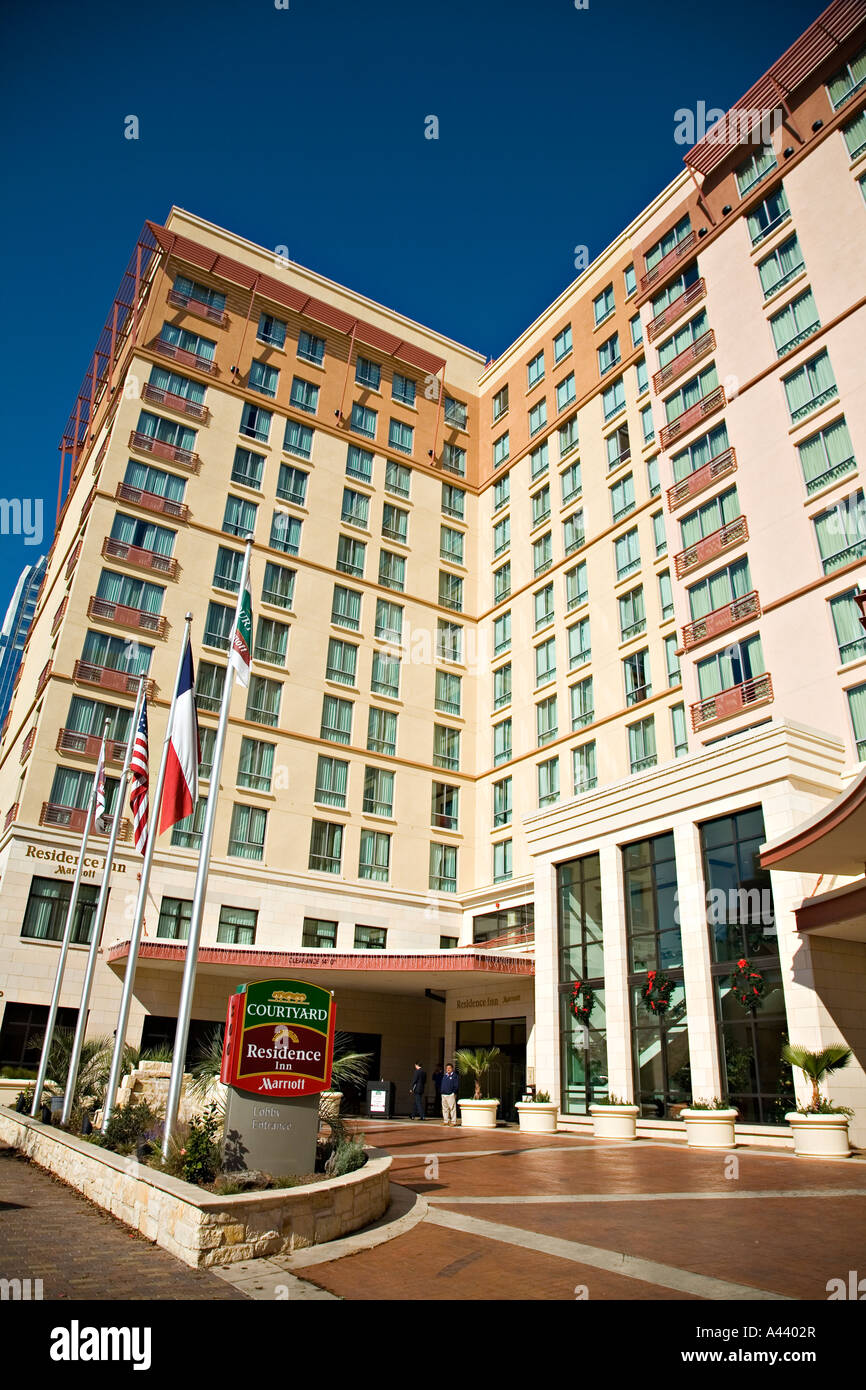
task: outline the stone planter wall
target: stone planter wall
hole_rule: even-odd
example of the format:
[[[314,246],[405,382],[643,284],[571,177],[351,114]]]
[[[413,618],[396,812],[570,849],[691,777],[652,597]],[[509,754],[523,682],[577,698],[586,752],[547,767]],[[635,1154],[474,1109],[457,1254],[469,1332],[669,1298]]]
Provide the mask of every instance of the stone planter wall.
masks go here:
[[[342,1237],[378,1219],[388,1208],[390,1157],[370,1159],[363,1168],[348,1175],[290,1189],[218,1197],[181,1180],[154,1172],[132,1158],[123,1157],[0,1106],[0,1140],[20,1150],[106,1210],[189,1265],[197,1267],[227,1264],[260,1256],[282,1254]]]

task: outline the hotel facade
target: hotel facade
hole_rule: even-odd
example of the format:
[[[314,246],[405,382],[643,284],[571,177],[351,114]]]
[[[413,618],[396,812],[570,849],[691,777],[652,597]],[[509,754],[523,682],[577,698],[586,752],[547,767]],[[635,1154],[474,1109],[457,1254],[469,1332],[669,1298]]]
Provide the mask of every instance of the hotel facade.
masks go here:
[[[866,584],[866,5],[838,0],[686,157],[686,168],[495,362],[181,208],[140,234],[63,434],[58,525],[0,748],[0,1065],[27,1065],[45,1019],[102,727],[109,719],[109,804],[116,793],[139,675],[146,677],[153,786],[187,611],[191,615],[201,741],[200,806],[156,847],[129,1039],[147,1047],[172,1036],[206,797],[220,796],[191,1033],[194,1045],[221,1023],[236,985],[277,975],[311,978],[336,990],[339,1025],[398,1088],[397,1111],[409,1112],[408,1077],[416,1056],[430,1069],[460,1046],[500,1046],[493,1086],[506,1118],[529,1085],[559,1098],[564,1123],[583,1124],[593,1097],[633,1097],[646,1127],[672,1127],[689,1097],[731,1096],[747,1133],[781,1141],[795,1086],[778,1055],[785,1038],[815,1047],[844,1038],[856,1059],[831,1085],[834,1098],[855,1108],[852,1139],[866,1143],[866,636],[857,595]],[[114,1030],[140,865],[124,810],[88,1031]],[[246,535],[252,535],[253,666],[249,688],[234,690],[219,788],[211,777],[216,724]],[[102,821],[88,843],[84,885],[61,1001],[61,1022],[74,1020],[109,826]],[[732,984],[743,959],[760,980],[757,1006],[744,1009]],[[650,970],[670,994],[662,1019],[641,1001]]]

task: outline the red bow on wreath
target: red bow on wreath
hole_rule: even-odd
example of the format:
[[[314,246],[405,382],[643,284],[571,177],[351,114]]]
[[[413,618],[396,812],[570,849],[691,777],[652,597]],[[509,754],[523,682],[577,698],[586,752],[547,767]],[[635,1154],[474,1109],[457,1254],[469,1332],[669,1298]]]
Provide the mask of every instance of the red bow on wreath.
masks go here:
[[[570,1005],[573,1016],[582,1024],[587,1024],[594,1007],[594,991],[582,981],[578,980],[573,983]]]
[[[647,980],[641,991],[641,999],[648,1012],[657,1016],[662,1015],[667,1009],[675,986],[673,981],[660,971],[650,970],[647,976]]]

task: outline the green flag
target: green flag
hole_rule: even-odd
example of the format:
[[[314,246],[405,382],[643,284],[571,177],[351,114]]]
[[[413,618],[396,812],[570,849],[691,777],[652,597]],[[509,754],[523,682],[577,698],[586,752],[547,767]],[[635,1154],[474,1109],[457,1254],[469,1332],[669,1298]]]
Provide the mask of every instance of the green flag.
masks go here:
[[[248,686],[250,673],[252,625],[251,595],[248,580],[239,600],[229,658],[230,665],[234,667],[238,679],[244,686]]]

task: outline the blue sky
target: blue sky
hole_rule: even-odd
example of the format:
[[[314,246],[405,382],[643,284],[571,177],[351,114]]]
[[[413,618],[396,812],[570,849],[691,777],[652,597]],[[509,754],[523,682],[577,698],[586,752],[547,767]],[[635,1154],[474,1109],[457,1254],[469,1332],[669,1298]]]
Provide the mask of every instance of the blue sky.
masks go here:
[[[589,9],[576,11],[573,0],[447,0],[423,5],[404,0],[288,0],[288,10],[266,0],[148,0],[148,4],[18,2],[5,17],[1,109],[8,213],[2,224],[5,420],[0,497],[44,498],[45,550],[50,543],[56,500],[59,437],[143,220],[163,220],[174,202],[270,248],[286,244],[293,259],[495,357],[574,277],[574,246],[585,245],[595,256],[682,167],[684,148],[673,141],[677,108],[730,107],[823,9],[815,0],[729,0],[725,7],[655,4],[648,0],[589,0]],[[0,534],[0,618],[22,567],[41,552],[17,536]],[[124,139],[124,119],[138,116],[139,140]],[[438,116],[439,140],[425,140],[425,117]]]

